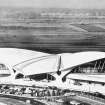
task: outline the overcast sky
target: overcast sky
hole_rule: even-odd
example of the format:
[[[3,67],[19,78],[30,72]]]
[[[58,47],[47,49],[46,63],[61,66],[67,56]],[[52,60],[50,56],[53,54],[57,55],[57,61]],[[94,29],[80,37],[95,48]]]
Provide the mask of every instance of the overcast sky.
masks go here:
[[[0,0],[0,6],[22,6],[37,7],[44,7],[42,8],[48,7],[52,7],[50,8],[57,7],[62,8],[62,7],[66,8],[64,7],[69,8],[105,8],[105,0]]]

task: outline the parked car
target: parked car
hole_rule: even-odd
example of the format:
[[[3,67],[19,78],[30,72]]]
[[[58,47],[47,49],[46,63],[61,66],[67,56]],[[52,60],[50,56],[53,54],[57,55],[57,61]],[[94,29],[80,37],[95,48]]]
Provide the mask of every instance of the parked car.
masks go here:
[[[79,104],[82,105],[92,105],[84,102],[83,102]]]
[[[74,93],[69,92],[71,93],[65,93],[64,96],[76,96],[76,94]]]
[[[74,100],[70,101],[70,104],[73,105],[80,105],[80,102],[76,101],[77,100]]]
[[[59,100],[56,100],[56,102],[63,103],[65,101],[61,99],[57,99]]]

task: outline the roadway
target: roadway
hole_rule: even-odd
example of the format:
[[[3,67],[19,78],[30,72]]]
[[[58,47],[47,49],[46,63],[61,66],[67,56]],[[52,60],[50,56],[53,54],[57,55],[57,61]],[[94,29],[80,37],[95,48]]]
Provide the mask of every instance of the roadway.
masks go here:
[[[56,98],[55,96],[49,97],[47,99],[47,96],[45,101],[43,98],[40,100],[36,98],[32,97],[33,98],[29,97],[25,97],[12,95],[5,95],[1,94],[0,97],[0,102],[5,103],[7,105],[15,105],[13,104],[18,105],[29,105],[27,104],[26,104],[26,100],[31,100],[31,105],[61,105],[61,103],[57,102],[56,99],[61,99],[65,101],[63,102],[67,102],[68,100],[68,102],[72,100],[75,100],[81,103],[82,102],[87,103],[91,105],[105,105],[105,101],[103,101],[103,102],[98,100],[97,98],[93,99],[93,97],[87,97],[82,95],[78,95],[69,97],[63,97],[65,96],[58,97]],[[66,105],[65,103],[64,105]]]
[[[105,105],[105,103],[97,100],[85,97],[81,96],[71,96],[73,97],[63,98],[59,98],[61,99],[65,102],[69,102],[73,100],[77,100],[76,101],[81,103],[83,102],[86,103],[90,105]],[[55,101],[41,100],[40,101],[40,102],[45,103],[47,105],[69,105],[65,103],[62,103],[62,104]]]
[[[105,105],[105,103],[103,102],[101,102],[97,100],[95,100],[81,96],[77,96],[72,99],[77,100],[79,100],[83,102],[89,103],[91,105]]]
[[[0,105],[26,105],[26,103],[22,101],[10,98],[0,97]]]

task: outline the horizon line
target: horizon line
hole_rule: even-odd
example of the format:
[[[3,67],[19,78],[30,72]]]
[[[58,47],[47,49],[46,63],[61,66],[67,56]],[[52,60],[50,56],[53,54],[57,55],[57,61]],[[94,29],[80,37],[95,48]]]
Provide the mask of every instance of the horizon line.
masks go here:
[[[37,7],[25,6],[1,6],[0,4],[0,8],[31,8],[35,9],[33,8],[40,9],[72,9],[76,10],[85,9],[91,10],[94,9],[99,10],[103,10],[101,9],[105,10],[105,8],[74,8],[62,7]]]

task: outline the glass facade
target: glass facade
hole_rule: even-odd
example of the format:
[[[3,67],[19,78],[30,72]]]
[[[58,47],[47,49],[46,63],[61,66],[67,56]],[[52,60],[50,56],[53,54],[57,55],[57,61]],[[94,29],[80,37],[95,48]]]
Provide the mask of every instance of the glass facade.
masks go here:
[[[4,64],[0,63],[0,77],[4,76],[8,76],[11,75],[9,68]]]
[[[0,70],[9,70],[7,66],[3,64],[0,64]]]
[[[85,64],[79,65],[78,66],[73,68],[72,71],[72,73],[105,73],[105,59],[100,59],[102,60],[93,61]]]
[[[74,73],[98,73],[98,68],[90,67],[80,67],[78,68],[74,68],[77,70],[74,70]]]

